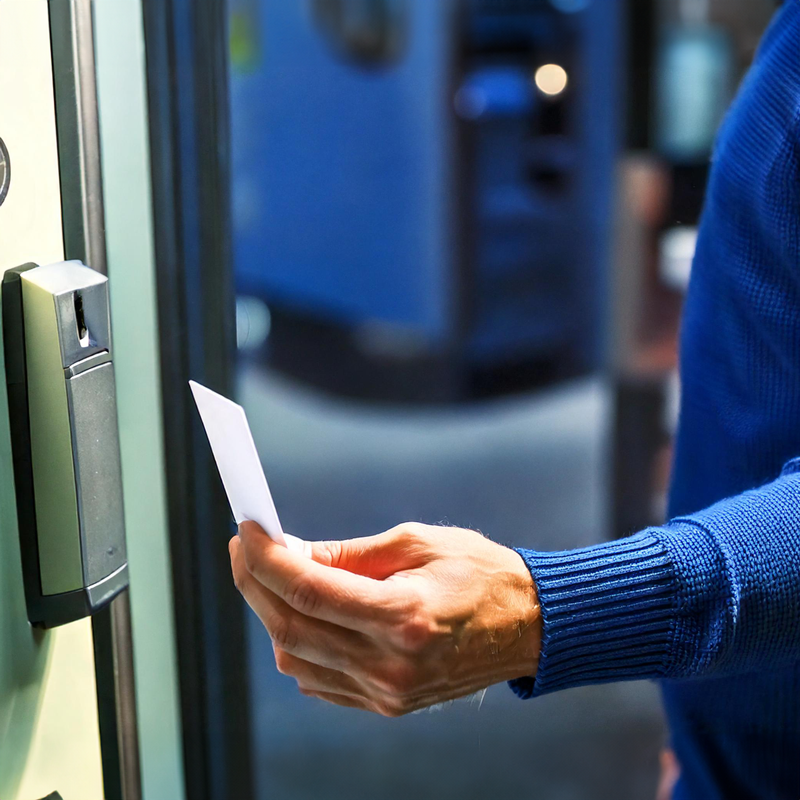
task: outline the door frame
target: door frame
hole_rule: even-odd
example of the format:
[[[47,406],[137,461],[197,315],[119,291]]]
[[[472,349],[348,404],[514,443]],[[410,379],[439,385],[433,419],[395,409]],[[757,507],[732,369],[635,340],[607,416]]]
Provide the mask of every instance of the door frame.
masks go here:
[[[231,228],[228,87],[228,16],[226,0],[143,0],[148,85],[157,285],[168,509],[187,797],[197,800],[246,800],[253,796],[250,713],[243,601],[232,584],[226,542],[234,531],[228,505],[187,384],[191,378],[229,396],[234,390],[236,351]]]

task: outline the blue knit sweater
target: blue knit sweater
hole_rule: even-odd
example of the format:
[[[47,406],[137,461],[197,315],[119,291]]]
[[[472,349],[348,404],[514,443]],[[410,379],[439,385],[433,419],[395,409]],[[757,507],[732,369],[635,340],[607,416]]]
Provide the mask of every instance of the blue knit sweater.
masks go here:
[[[536,678],[512,683],[523,698],[587,683],[647,678],[660,679],[674,748],[683,772],[674,798],[712,800],[719,798],[800,798],[800,459],[800,395],[800,0],[788,0],[777,15],[719,136],[683,324],[681,364],[683,396],[671,498],[671,523],[616,542],[558,554],[520,550],[537,584],[544,617],[542,656]]]

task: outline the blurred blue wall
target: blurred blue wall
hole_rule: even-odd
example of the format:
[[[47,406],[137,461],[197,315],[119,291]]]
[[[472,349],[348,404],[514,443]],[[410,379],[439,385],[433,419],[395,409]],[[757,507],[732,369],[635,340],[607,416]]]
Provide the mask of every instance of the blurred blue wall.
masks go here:
[[[308,0],[232,0],[235,41],[232,92],[236,269],[239,290],[300,314],[350,327],[374,320],[411,329],[433,350],[460,337],[460,358],[481,366],[547,356],[572,360],[571,374],[598,367],[603,357],[615,158],[620,122],[619,90],[621,74],[620,0],[394,0],[393,6],[409,10],[405,48],[393,63],[370,67],[345,58],[324,34]],[[549,100],[536,91],[532,79],[536,66],[550,62],[566,66],[570,82],[562,99]],[[477,108],[464,103],[465,92],[479,97]]]
[[[450,143],[449,48],[451,1],[411,0],[407,50],[396,64],[365,68],[343,60],[313,20],[309,2],[264,0],[239,6],[258,27],[253,39],[256,51],[250,64],[234,68],[232,98],[237,279],[240,291],[274,299],[293,308],[350,324],[376,319],[417,328],[436,341],[449,327],[450,282],[449,167]]]

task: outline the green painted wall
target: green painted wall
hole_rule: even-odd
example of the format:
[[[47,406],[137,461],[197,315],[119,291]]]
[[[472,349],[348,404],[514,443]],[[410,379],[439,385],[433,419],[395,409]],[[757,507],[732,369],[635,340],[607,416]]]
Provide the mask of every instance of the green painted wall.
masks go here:
[[[170,558],[168,542],[157,338],[157,320],[141,0],[95,0],[96,47],[110,284],[130,575],[134,649],[144,800],[183,800],[184,791]]]

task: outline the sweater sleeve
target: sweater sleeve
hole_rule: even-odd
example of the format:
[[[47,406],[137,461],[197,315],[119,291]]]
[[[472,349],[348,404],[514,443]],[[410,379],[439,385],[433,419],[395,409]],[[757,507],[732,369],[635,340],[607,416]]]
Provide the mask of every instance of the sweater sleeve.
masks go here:
[[[578,550],[552,553],[517,550],[532,573],[542,607],[543,633],[541,657],[536,677],[518,679],[510,684],[518,695],[525,698],[579,685],[633,679],[688,679],[711,675],[726,676],[780,667],[800,659],[800,458],[788,463],[779,479],[763,487],[720,502],[702,512],[674,520],[662,527],[652,528],[628,538]]]

